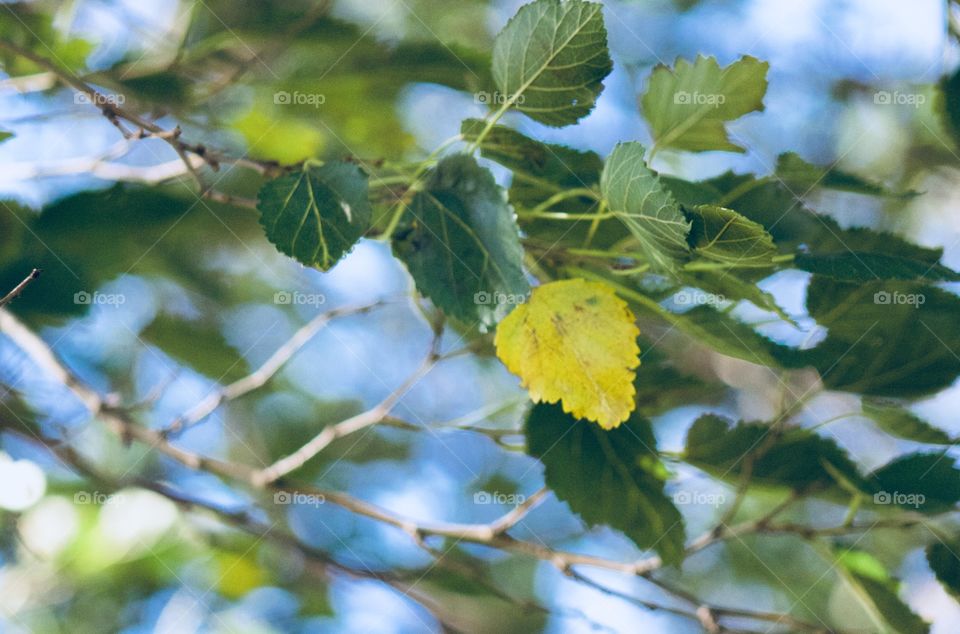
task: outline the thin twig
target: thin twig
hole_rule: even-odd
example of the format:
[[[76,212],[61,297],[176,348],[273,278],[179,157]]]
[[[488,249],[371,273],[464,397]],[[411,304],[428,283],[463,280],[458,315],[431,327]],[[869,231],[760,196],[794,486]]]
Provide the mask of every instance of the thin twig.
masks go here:
[[[39,269],[34,268],[28,276],[2,298],[0,298],[0,307],[4,306],[19,296],[28,285],[39,277],[42,271]]]

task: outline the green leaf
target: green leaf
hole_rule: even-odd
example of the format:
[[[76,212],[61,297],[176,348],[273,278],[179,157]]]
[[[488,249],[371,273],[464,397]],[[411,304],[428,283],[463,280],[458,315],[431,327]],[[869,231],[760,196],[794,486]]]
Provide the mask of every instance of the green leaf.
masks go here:
[[[934,287],[909,282],[840,282],[814,275],[807,292],[807,308],[810,315],[827,330],[827,337],[814,348],[806,350],[777,349],[777,357],[788,367],[814,366],[819,370],[824,383],[828,388],[870,395],[893,397],[915,397],[929,394],[950,385],[960,372],[960,324],[955,317],[960,311],[960,298]],[[905,340],[904,333],[909,333],[909,340]]]
[[[355,245],[369,226],[372,214],[368,198],[368,183],[366,174],[355,164],[343,162],[331,162],[318,167],[307,162],[301,170],[267,182],[259,192],[258,208],[261,213],[260,221],[266,232],[267,237],[280,251],[306,265],[329,270]]]
[[[560,405],[538,404],[531,411],[526,423],[527,451],[544,463],[546,484],[591,526],[604,524],[621,531],[641,548],[655,548],[666,563],[680,562],[683,554],[685,533],[682,517],[663,490],[665,471],[656,454],[656,442],[649,422],[634,415],[629,421],[608,432],[591,422],[577,419],[563,412]]]
[[[610,210],[617,214],[639,243],[644,254],[654,270],[673,273],[677,267],[677,262],[688,255],[687,235],[690,230],[690,225],[681,212],[671,193],[662,186],[656,173],[647,167],[644,160],[645,149],[638,142],[628,142],[617,145],[607,159],[601,178],[601,189]]]
[[[698,152],[716,150],[743,152],[743,148],[731,142],[724,127],[726,122],[736,119],[750,112],[764,110],[763,99],[767,86],[766,74],[770,64],[747,56],[722,69],[715,58],[698,56],[694,63],[678,58],[673,69],[658,64],[651,75],[647,90],[642,98],[642,107],[657,149],[670,148]]]
[[[881,562],[867,552],[849,550],[836,555],[837,569],[871,614],[874,619],[881,618],[896,631],[906,634],[925,633],[929,631],[929,625],[913,612],[899,597],[898,590],[900,583],[896,578],[890,576]]]
[[[960,544],[956,538],[946,543],[942,542],[936,542],[927,547],[926,552],[927,562],[938,580],[950,594],[960,600]]]
[[[782,431],[778,437],[768,424],[753,422],[740,422],[733,425],[728,419],[712,414],[706,414],[697,419],[687,434],[685,459],[690,463],[722,478],[732,478],[741,473],[752,451],[755,455],[751,473],[752,481],[763,484],[784,486],[800,490],[813,486],[823,488],[837,484],[848,488],[852,486],[859,490],[868,490],[854,463],[834,441],[819,436],[805,429],[793,428]]]
[[[955,144],[960,145],[960,69],[949,77],[945,77],[940,81],[937,103],[937,110],[947,131],[952,135]]]
[[[863,413],[875,422],[879,428],[893,436],[922,443],[948,445],[954,442],[947,433],[923,420],[905,408],[879,398],[864,398],[862,402]]]
[[[168,314],[160,314],[139,334],[142,339],[157,346],[165,353],[201,373],[220,382],[230,382],[245,376],[249,371],[246,361],[234,348],[229,345],[217,325],[200,321],[188,321]]]
[[[691,222],[691,228],[688,241],[698,255],[706,259],[742,268],[752,267],[767,268],[772,266],[771,258],[778,253],[772,238],[760,224],[746,218],[735,211],[714,205],[700,205],[691,209],[685,209],[686,215]]]
[[[868,478],[875,488],[874,503],[879,504],[892,504],[922,513],[939,513],[950,510],[960,499],[960,471],[954,466],[952,458],[941,453],[915,453],[898,458],[872,472]]]
[[[798,196],[805,196],[813,189],[819,187],[867,195],[880,196],[911,197],[915,192],[896,193],[883,185],[862,177],[838,169],[834,166],[823,167],[809,163],[793,152],[787,152],[778,157],[775,173],[777,178],[783,182]]]
[[[747,325],[709,306],[698,306],[691,310],[674,316],[670,322],[679,330],[687,334],[696,341],[722,354],[757,364],[772,366],[778,366],[776,358],[770,354],[769,349],[776,348],[774,344]]]
[[[453,155],[441,161],[429,176],[422,191],[418,192],[411,203],[408,218],[394,236],[393,247],[395,255],[405,263],[421,293],[428,297],[444,312],[470,325],[478,323],[483,327],[493,326],[516,304],[524,301],[530,288],[522,270],[522,250],[514,217],[501,188],[497,186],[490,171],[479,166],[473,158],[465,155]]]
[[[577,150],[561,145],[542,143],[505,126],[498,125],[493,127],[482,141],[480,147],[482,156],[496,162],[512,171],[513,181],[510,190],[510,200],[516,204],[531,207],[553,195],[574,188],[593,188],[598,184],[603,165],[601,157],[594,152]],[[462,122],[461,132],[467,142],[475,141],[486,125],[482,120],[468,119]]]
[[[880,280],[931,281],[960,281],[960,274],[938,263],[931,263],[906,257],[881,253],[854,252],[831,254],[797,254],[794,260],[794,266],[799,269],[838,280],[855,282]]]
[[[13,137],[12,133],[1,130],[0,131],[0,143],[1,143]]]
[[[500,93],[497,97],[539,122],[558,127],[574,123],[589,113],[603,88],[602,81],[613,68],[608,52],[601,4],[576,0],[538,0],[521,7],[495,39],[492,64],[493,76]]]

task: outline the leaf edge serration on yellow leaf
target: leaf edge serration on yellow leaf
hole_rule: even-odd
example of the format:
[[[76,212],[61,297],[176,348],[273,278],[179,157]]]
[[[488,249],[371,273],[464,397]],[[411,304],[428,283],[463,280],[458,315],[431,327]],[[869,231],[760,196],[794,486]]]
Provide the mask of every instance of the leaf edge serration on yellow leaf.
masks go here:
[[[605,429],[614,429],[627,420],[635,408],[635,371],[640,363],[637,341],[640,331],[627,304],[606,284],[576,278],[548,283],[535,288],[527,302],[516,307],[498,326],[494,342],[498,357],[512,373],[518,376],[534,402],[560,403],[564,411],[574,416],[595,422]],[[549,330],[546,339],[564,340],[563,328],[564,316],[576,320],[579,313],[590,312],[590,300],[602,302],[600,310],[606,314],[593,315],[594,323],[586,326],[587,331],[569,334],[561,350],[549,350],[542,352],[543,336],[537,337],[538,328]],[[603,341],[602,333],[613,334],[614,339],[607,341],[609,355],[619,362],[600,368],[606,383],[605,388],[600,388],[594,376],[583,370],[591,365],[577,349],[576,342],[600,345]],[[557,372],[549,362],[558,359],[572,369],[568,372]],[[586,384],[592,383],[596,389],[575,389],[579,378]],[[596,356],[589,348],[585,355]]]

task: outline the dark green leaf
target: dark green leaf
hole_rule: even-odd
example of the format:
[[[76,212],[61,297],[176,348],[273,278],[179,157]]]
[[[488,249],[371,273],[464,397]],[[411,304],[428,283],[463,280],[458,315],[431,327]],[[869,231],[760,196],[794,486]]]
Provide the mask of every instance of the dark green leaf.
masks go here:
[[[493,54],[493,76],[500,93],[493,103],[511,103],[517,109],[539,122],[558,127],[574,123],[589,113],[603,88],[602,81],[611,71],[612,63],[609,57],[601,4],[576,0],[537,0],[523,6],[496,37]]]
[[[960,599],[960,543],[954,539],[947,542],[936,542],[927,547],[926,554],[927,562],[938,580],[950,594],[956,598]]]
[[[415,196],[408,211],[410,217],[394,236],[394,253],[406,264],[420,291],[446,313],[471,325],[492,326],[510,311],[513,304],[523,301],[530,288],[522,272],[522,254],[517,227],[503,191],[496,184],[491,173],[467,155],[455,155],[442,160],[430,175],[422,191]]]
[[[848,252],[832,254],[797,254],[793,263],[799,269],[841,281],[872,281],[881,279],[915,281],[960,281],[960,274],[940,264],[882,253]]]
[[[497,162],[513,172],[513,181],[510,191],[511,202],[531,207],[552,195],[573,188],[593,188],[598,184],[603,166],[601,157],[593,152],[575,150],[565,146],[545,143],[532,139],[508,127],[498,125],[493,127],[483,140],[480,147],[482,156]],[[467,142],[474,141],[486,124],[481,120],[467,119],[461,124],[461,132]]]
[[[863,413],[870,418],[884,431],[894,436],[918,442],[932,444],[949,444],[953,442],[949,435],[942,430],[933,426],[920,418],[905,408],[881,399],[871,398],[864,398],[862,402]]]
[[[733,478],[740,473],[748,460],[753,460],[751,475],[752,481],[773,485],[781,485],[800,490],[812,487],[824,488],[837,484],[847,488],[852,486],[859,490],[866,490],[866,486],[854,463],[834,441],[821,437],[805,429],[791,428],[777,434],[768,424],[739,422],[734,425],[728,420],[717,415],[707,414],[697,419],[687,434],[685,458],[688,462],[722,478]]]
[[[544,462],[546,484],[590,525],[605,524],[622,531],[641,548],[654,548],[667,563],[677,563],[682,557],[684,546],[684,528],[682,516],[663,492],[664,470],[656,454],[656,445],[650,424],[636,415],[615,429],[606,431],[594,423],[576,419],[565,413],[558,404],[537,404],[532,410],[525,425],[529,453]]]
[[[815,275],[807,292],[807,308],[811,316],[827,330],[827,337],[811,350],[793,351],[782,348],[777,350],[777,358],[790,367],[814,366],[820,371],[822,379],[829,388],[871,395],[911,397],[932,393],[951,384],[960,372],[960,324],[955,317],[960,311],[960,298],[936,288],[907,282],[838,282]]]
[[[871,473],[867,478],[875,488],[874,503],[884,505],[891,504],[923,513],[940,513],[951,509],[960,499],[960,471],[954,466],[952,458],[940,453],[916,453],[898,458]]]
[[[269,240],[282,252],[309,266],[315,266],[323,270],[331,269],[357,242],[369,226],[372,214],[368,199],[368,178],[354,163],[332,162],[318,167],[308,163],[301,170],[267,182],[260,190],[258,208],[261,212],[261,223]]]
[[[797,196],[805,196],[814,188],[821,187],[868,195],[883,196],[909,196],[913,193],[897,193],[893,192],[881,184],[838,169],[834,166],[822,167],[809,163],[793,152],[789,152],[779,155],[775,175],[788,186]]]

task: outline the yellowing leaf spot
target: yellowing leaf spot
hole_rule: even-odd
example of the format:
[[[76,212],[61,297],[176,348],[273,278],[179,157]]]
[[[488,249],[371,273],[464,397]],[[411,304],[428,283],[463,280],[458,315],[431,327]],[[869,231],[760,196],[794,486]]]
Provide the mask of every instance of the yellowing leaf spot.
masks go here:
[[[635,406],[633,381],[640,362],[636,340],[639,334],[633,315],[625,303],[606,284],[574,279],[548,283],[533,290],[529,301],[516,307],[498,326],[495,338],[497,355],[511,372],[519,376],[533,401],[560,402],[567,413],[599,423],[604,429],[613,429],[628,418]]]

